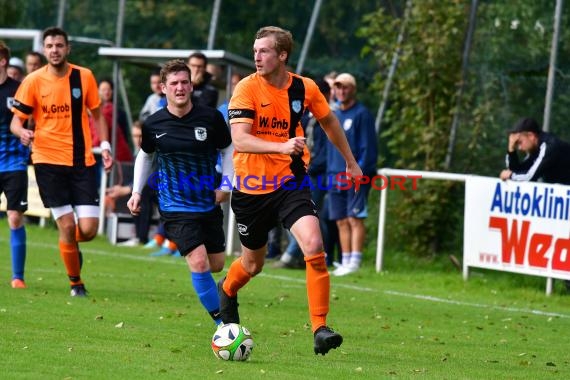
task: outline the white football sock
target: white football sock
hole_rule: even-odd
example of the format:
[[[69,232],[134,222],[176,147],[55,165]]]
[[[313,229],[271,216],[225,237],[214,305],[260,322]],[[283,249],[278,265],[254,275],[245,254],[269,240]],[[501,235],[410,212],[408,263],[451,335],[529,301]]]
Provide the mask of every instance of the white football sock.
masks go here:
[[[350,262],[349,266],[355,268],[359,268],[361,264],[362,260],[362,252],[355,252],[357,251],[353,252],[352,253],[350,257]]]
[[[349,265],[351,261],[351,253],[349,252],[347,253],[343,252],[342,255],[342,266],[349,266]]]

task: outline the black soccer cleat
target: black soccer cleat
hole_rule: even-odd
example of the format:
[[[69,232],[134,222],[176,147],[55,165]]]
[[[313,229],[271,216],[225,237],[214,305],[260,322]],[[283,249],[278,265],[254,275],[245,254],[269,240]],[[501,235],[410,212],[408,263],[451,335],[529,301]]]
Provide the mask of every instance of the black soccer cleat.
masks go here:
[[[70,295],[73,297],[86,297],[88,293],[86,289],[85,288],[84,284],[80,284],[76,285],[72,285],[71,288]]]
[[[222,320],[224,324],[233,323],[240,323],[238,308],[237,295],[234,297],[229,297],[223,289],[223,284],[225,280],[225,277],[218,281],[217,287],[220,300],[220,315]]]
[[[315,331],[314,336],[314,350],[315,354],[319,354],[326,355],[330,349],[335,349],[341,345],[343,341],[342,336],[338,333],[334,332],[333,330],[326,326],[321,326]]]

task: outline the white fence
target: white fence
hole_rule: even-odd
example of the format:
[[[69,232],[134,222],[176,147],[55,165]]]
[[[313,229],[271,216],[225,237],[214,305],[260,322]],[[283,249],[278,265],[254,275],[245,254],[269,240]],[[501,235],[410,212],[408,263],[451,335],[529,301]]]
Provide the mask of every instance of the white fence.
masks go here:
[[[463,277],[467,281],[470,267],[475,267],[538,276],[546,278],[546,294],[552,294],[553,277],[570,281],[570,186],[530,182],[502,181],[496,178],[449,173],[386,169],[379,169],[378,174],[385,176],[414,176],[422,179],[456,181],[465,183],[464,235],[463,240]],[[376,271],[381,272],[385,239],[386,210],[388,191],[383,190],[380,197],[378,234],[376,258]]]
[[[469,175],[451,173],[437,172],[406,170],[383,168],[378,170],[378,174],[388,177],[397,175],[406,177],[411,176],[421,177],[421,179],[446,180],[453,181],[465,182],[468,176]],[[386,211],[388,189],[381,191],[379,206],[378,234],[377,239],[376,264],[376,271],[379,272],[382,270],[383,260],[383,253],[385,237]]]

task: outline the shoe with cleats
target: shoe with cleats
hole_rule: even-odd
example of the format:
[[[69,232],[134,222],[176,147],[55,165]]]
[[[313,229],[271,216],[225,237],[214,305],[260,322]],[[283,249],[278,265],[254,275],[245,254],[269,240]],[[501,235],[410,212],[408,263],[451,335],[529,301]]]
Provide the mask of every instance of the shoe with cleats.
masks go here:
[[[238,308],[237,296],[233,297],[228,296],[223,289],[223,284],[225,280],[225,276],[224,278],[220,279],[217,285],[220,302],[220,312],[221,318],[224,324],[233,323],[240,323]]]
[[[335,349],[341,345],[343,341],[342,336],[338,333],[334,332],[333,330],[326,326],[321,326],[315,331],[314,336],[314,350],[315,354],[319,354],[326,355],[330,349]]]
[[[76,285],[72,285],[71,287],[70,294],[72,297],[86,297],[88,292],[87,291],[85,288],[84,284],[80,284]]]
[[[155,249],[160,247],[160,245],[155,241],[157,240],[151,239],[142,247],[145,249]]]
[[[15,289],[20,289],[27,288],[25,282],[21,279],[16,278],[11,281],[11,287]]]

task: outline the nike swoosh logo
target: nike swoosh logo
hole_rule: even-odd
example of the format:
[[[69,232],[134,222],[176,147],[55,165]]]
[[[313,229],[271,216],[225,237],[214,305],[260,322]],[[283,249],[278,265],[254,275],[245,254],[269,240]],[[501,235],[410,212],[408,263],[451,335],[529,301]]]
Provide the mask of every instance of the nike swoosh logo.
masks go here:
[[[162,137],[168,133],[163,133],[161,134],[155,134],[155,138],[158,139]]]
[[[21,201],[20,204],[21,206],[25,206],[28,205],[28,202]]]
[[[262,108],[265,107],[269,106],[271,103],[263,104],[262,102],[261,106]]]

